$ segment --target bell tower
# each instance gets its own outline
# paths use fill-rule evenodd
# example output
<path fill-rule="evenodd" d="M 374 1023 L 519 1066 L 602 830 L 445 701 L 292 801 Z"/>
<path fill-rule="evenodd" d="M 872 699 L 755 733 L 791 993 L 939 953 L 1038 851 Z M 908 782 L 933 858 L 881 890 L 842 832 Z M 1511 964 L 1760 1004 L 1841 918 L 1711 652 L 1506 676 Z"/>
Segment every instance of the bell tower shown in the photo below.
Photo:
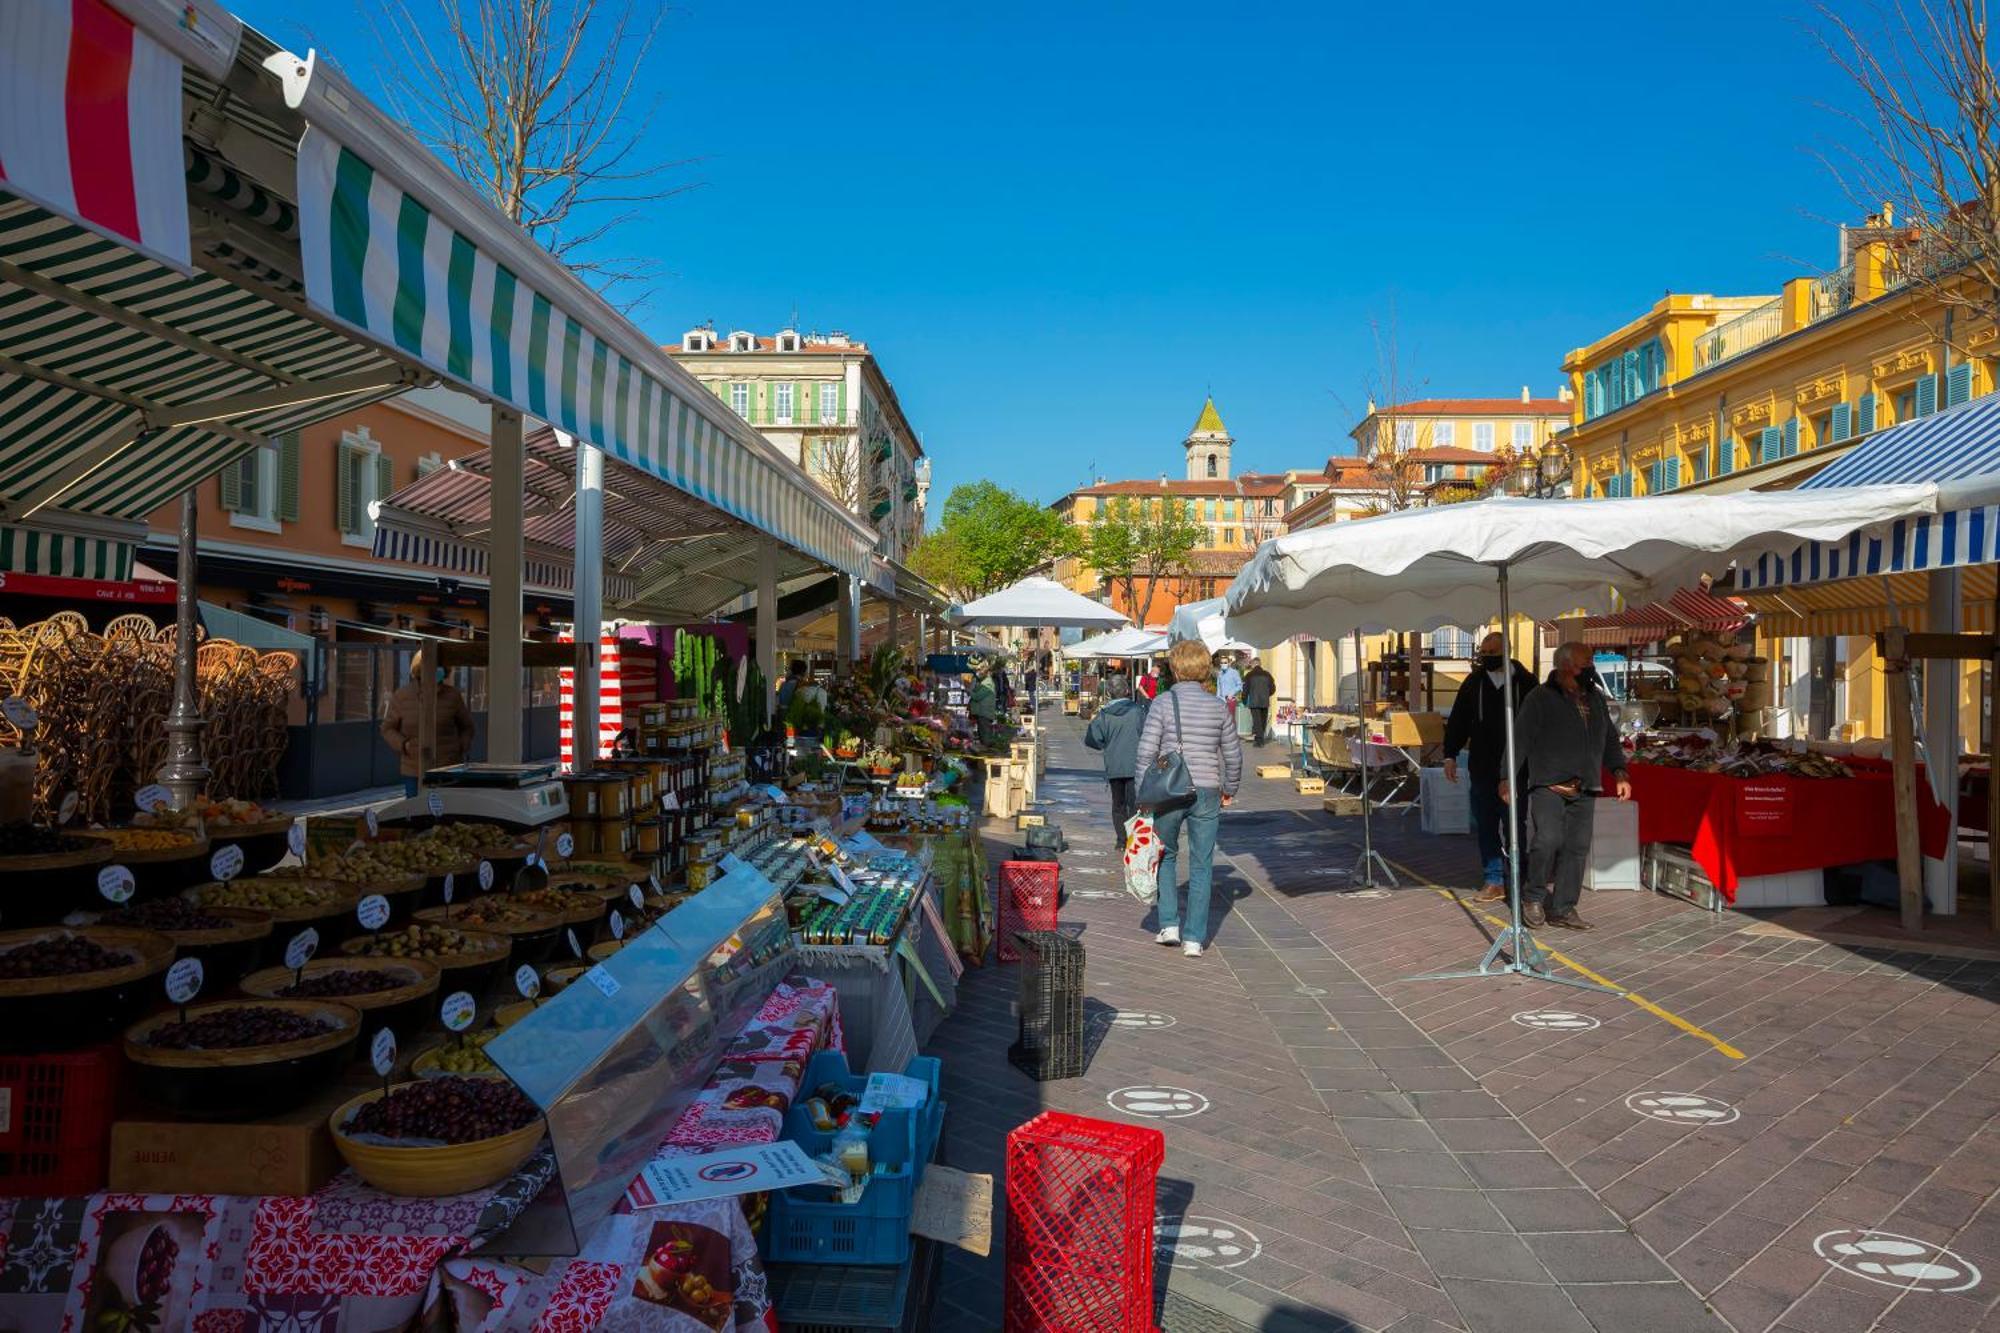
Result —
<path fill-rule="evenodd" d="M 1228 480 L 1231 475 L 1231 449 L 1233 442 L 1210 396 L 1205 402 L 1195 426 L 1184 442 L 1187 462 L 1187 480 Z"/>

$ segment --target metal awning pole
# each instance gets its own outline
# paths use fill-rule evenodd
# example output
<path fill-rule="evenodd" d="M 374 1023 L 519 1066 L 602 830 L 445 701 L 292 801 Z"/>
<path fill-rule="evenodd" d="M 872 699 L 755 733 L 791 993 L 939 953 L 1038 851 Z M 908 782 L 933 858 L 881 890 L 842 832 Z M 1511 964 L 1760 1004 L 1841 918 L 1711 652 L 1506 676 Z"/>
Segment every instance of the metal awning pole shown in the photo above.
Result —
<path fill-rule="evenodd" d="M 200 714 L 197 675 L 198 634 L 197 535 L 198 502 L 196 489 L 191 485 L 182 495 L 176 574 L 176 622 L 174 699 L 166 721 L 167 757 L 158 773 L 159 781 L 171 791 L 175 808 L 188 809 L 202 793 L 210 774 L 202 755 L 201 734 L 205 724 Z"/>
<path fill-rule="evenodd" d="M 573 747 L 575 768 L 580 772 L 591 768 L 601 753 L 599 730 L 599 667 L 602 626 L 603 540 L 603 454 L 597 447 L 577 439 L 574 590 L 576 663 L 573 696 Z"/>
<path fill-rule="evenodd" d="M 492 528 L 489 545 L 488 760 L 501 764 L 518 764 L 524 761 L 522 692 L 524 463 L 523 424 L 520 413 L 496 404 L 491 408 L 489 500 Z"/>
<path fill-rule="evenodd" d="M 779 681 L 777 658 L 778 546 L 775 538 L 764 536 L 758 540 L 756 601 L 754 632 L 756 662 L 763 677 L 764 715 L 768 722 L 775 711 L 775 694 Z"/>

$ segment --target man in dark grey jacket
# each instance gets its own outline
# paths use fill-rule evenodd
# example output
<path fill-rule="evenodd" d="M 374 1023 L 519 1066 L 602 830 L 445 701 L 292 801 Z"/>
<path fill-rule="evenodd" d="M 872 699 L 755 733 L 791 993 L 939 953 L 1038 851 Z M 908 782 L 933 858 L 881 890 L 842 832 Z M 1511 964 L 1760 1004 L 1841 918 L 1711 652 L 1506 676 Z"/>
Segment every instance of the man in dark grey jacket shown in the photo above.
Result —
<path fill-rule="evenodd" d="M 1088 748 L 1102 752 L 1104 773 L 1110 790 L 1117 846 L 1122 854 L 1125 842 L 1125 826 L 1135 812 L 1134 794 L 1135 755 L 1147 708 L 1145 701 L 1133 699 L 1130 678 L 1119 673 L 1108 678 L 1105 689 L 1109 700 L 1093 717 L 1086 731 L 1084 742 Z"/>
<path fill-rule="evenodd" d="M 1631 799 L 1625 756 L 1591 664 L 1591 649 L 1578 642 L 1558 648 L 1550 678 L 1522 701 L 1516 721 L 1517 783 L 1502 786 L 1502 799 L 1511 799 L 1514 789 L 1525 793 L 1531 851 L 1521 876 L 1522 920 L 1530 929 L 1548 925 L 1577 930 L 1592 928 L 1576 912 L 1593 835 L 1595 795 L 1601 790 L 1601 773 L 1611 771 L 1618 800 Z M 1556 887 L 1545 903 L 1552 875 Z"/>

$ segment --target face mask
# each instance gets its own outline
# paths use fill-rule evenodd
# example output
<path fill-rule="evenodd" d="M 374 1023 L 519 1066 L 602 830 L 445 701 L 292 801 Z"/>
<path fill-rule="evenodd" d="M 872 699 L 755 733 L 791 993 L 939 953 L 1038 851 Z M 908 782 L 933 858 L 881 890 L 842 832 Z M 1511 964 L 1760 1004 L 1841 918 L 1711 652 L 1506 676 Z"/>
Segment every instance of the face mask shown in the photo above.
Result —
<path fill-rule="evenodd" d="M 1482 654 L 1478 659 L 1478 664 L 1481 669 L 1491 672 L 1497 672 L 1503 668 L 1503 658 L 1497 654 Z"/>
<path fill-rule="evenodd" d="M 1597 683 L 1598 675 L 1595 669 L 1590 667 L 1586 667 L 1576 671 L 1576 678 L 1580 684 L 1591 685 Z"/>

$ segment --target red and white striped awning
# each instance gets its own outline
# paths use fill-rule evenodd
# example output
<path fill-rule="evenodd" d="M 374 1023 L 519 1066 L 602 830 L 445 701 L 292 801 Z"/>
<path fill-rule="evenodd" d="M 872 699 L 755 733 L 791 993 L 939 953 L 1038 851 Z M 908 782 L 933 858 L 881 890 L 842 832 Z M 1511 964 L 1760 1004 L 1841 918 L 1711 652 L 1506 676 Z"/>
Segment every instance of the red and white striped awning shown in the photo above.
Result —
<path fill-rule="evenodd" d="M 1681 589 L 1664 601 L 1654 602 L 1605 615 L 1553 622 L 1543 628 L 1591 646 L 1610 647 L 1636 646 L 1656 642 L 1688 630 L 1733 634 L 1748 622 L 1750 611 L 1740 602 L 1697 589 Z"/>

